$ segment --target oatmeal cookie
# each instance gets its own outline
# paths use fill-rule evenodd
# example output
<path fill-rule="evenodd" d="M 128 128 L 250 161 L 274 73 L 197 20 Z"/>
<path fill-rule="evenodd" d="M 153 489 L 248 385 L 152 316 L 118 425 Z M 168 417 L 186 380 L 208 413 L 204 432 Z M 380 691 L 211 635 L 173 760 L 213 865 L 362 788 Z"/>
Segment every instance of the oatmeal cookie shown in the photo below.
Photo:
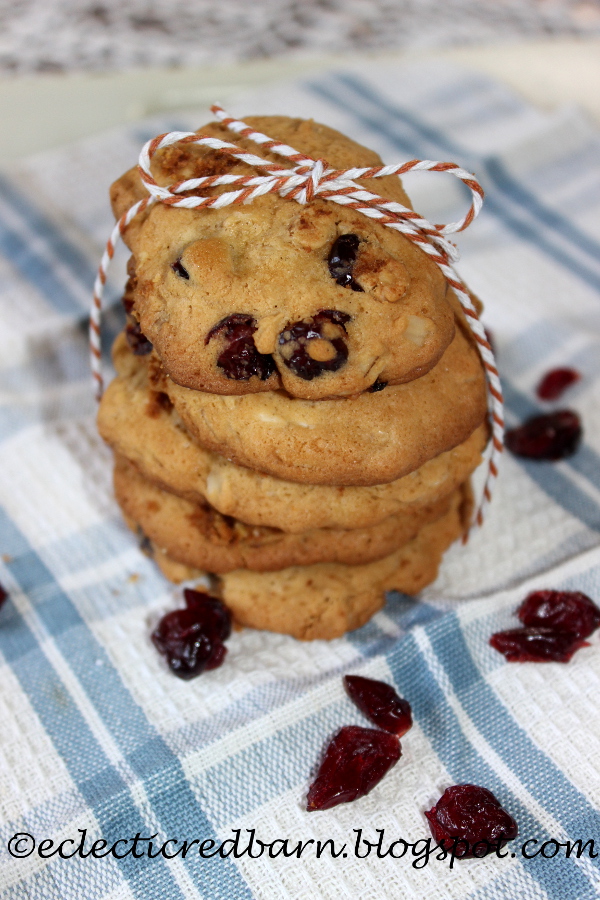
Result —
<path fill-rule="evenodd" d="M 161 489 L 145 479 L 133 464 L 117 456 L 114 473 L 114 483 L 116 499 L 127 517 L 135 521 L 150 540 L 165 550 L 171 558 L 218 575 L 241 568 L 257 571 L 270 571 L 295 566 L 303 566 L 326 562 L 360 565 L 385 557 L 412 539 L 422 526 L 443 516 L 451 505 L 451 496 L 443 497 L 431 503 L 416 504 L 408 513 L 389 517 L 376 525 L 362 529 L 315 529 L 299 534 L 291 534 L 277 529 L 249 525 L 237 519 L 222 515 L 207 503 L 193 503 Z"/>
<path fill-rule="evenodd" d="M 194 503 L 207 502 L 224 515 L 239 519 L 250 525 L 267 526 L 293 533 L 322 528 L 348 529 L 369 527 L 392 515 L 408 514 L 415 503 L 432 502 L 448 495 L 464 481 L 480 463 L 488 432 L 487 423 L 479 426 L 464 442 L 430 460 L 408 475 L 387 484 L 364 487 L 334 487 L 327 485 L 308 485 L 287 481 L 232 463 L 223 456 L 204 449 L 191 437 L 166 394 L 151 389 L 147 377 L 147 367 L 126 352 L 120 364 L 125 373 L 113 379 L 102 399 L 98 415 L 98 427 L 101 435 L 116 453 L 132 461 L 146 479 Z"/>
<path fill-rule="evenodd" d="M 297 566 L 275 572 L 263 573 L 238 570 L 216 578 L 215 585 L 238 624 L 287 634 L 303 640 L 335 638 L 366 623 L 384 604 L 386 590 L 397 590 L 410 595 L 416 594 L 435 579 L 444 550 L 465 531 L 470 502 L 469 491 L 467 487 L 455 494 L 451 509 L 440 519 L 423 527 L 414 539 L 385 559 L 359 566 L 324 563 L 305 567 Z M 160 547 L 151 546 L 153 557 L 167 578 L 176 582 L 198 578 L 206 573 L 172 560 Z M 130 526 L 135 530 L 135 523 L 129 521 Z"/>
<path fill-rule="evenodd" d="M 123 236 L 133 253 L 128 290 L 131 337 L 142 352 L 150 341 L 173 381 L 189 389 L 232 395 L 284 389 L 293 397 L 311 400 L 352 396 L 384 384 L 401 384 L 423 375 L 435 365 L 452 339 L 455 325 L 447 294 L 447 284 L 437 265 L 405 236 L 360 213 L 327 200 L 316 199 L 305 205 L 268 193 L 249 204 L 202 210 L 176 208 L 159 203 L 134 219 Z M 381 165 L 378 155 L 323 124 L 280 116 L 248 117 L 251 126 L 316 158 L 325 156 L 335 168 Z M 256 171 L 233 157 L 189 143 L 161 149 L 153 159 L 153 175 L 164 186 L 187 178 L 228 173 L 256 175 Z M 131 169 L 112 186 L 111 197 L 116 217 L 147 194 L 136 169 Z M 359 182 L 381 196 L 411 206 L 397 175 Z M 235 137 L 220 124 L 211 122 L 199 132 L 231 141 L 255 154 L 258 147 L 247 139 Z M 288 165 L 283 157 L 264 154 L 275 162 Z M 225 190 L 219 187 L 207 189 L 209 194 Z"/>
<path fill-rule="evenodd" d="M 485 376 L 478 353 L 469 337 L 458 326 L 454 339 L 440 361 L 427 375 L 406 384 L 390 386 L 378 393 L 364 393 L 353 399 L 310 401 L 294 399 L 280 391 L 234 396 L 225 396 L 190 390 L 175 383 L 154 365 L 155 357 L 149 357 L 149 376 L 154 389 L 166 392 L 185 425 L 201 446 L 226 457 L 233 462 L 285 480 L 311 484 L 368 486 L 393 481 L 416 470 L 426 462 L 464 442 L 487 416 Z"/>

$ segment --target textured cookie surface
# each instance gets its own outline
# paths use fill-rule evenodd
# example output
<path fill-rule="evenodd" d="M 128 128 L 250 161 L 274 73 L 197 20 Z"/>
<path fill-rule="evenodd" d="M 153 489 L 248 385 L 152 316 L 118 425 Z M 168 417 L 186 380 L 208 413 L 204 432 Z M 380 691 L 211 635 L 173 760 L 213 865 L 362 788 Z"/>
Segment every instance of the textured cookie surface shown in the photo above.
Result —
<path fill-rule="evenodd" d="M 333 487 L 326 485 L 306 485 L 282 480 L 232 463 L 222 456 L 203 449 L 189 434 L 167 396 L 149 389 L 146 366 L 126 353 L 126 358 L 134 364 L 130 370 L 114 379 L 103 396 L 98 415 L 99 432 L 118 454 L 132 461 L 147 479 L 168 490 L 196 503 L 208 502 L 221 513 L 239 519 L 251 525 L 268 526 L 295 533 L 317 528 L 365 528 L 390 516 L 409 512 L 414 503 L 433 502 L 449 494 L 470 475 L 479 463 L 487 437 L 487 427 L 482 425 L 463 443 L 431 460 L 405 477 L 387 484 L 368 487 Z"/>
<path fill-rule="evenodd" d="M 242 394 L 283 388 L 292 396 L 311 399 L 351 396 L 370 388 L 375 382 L 402 383 L 424 374 L 436 363 L 453 337 L 454 323 L 443 275 L 425 253 L 396 231 L 337 203 L 317 199 L 304 206 L 271 193 L 246 204 L 207 210 L 176 209 L 159 203 L 130 224 L 124 236 L 133 253 L 129 294 L 142 332 L 151 342 L 173 380 L 189 388 L 223 394 Z M 316 158 L 325 157 L 336 168 L 380 165 L 379 156 L 330 128 L 311 121 L 274 116 L 247 118 L 251 126 Z M 166 148 L 155 156 L 153 175 L 162 186 L 192 177 L 227 174 L 256 174 L 255 170 L 229 156 L 188 144 Z M 118 217 L 147 193 L 134 168 L 112 186 L 113 209 Z M 393 175 L 360 183 L 381 196 L 411 206 L 399 179 Z M 215 122 L 200 129 L 201 133 L 232 141 L 253 153 L 258 149 L 252 142 L 236 137 Z M 282 157 L 265 154 L 275 162 L 286 164 Z"/>
<path fill-rule="evenodd" d="M 487 410 L 485 380 L 479 356 L 471 341 L 458 326 L 454 339 L 440 361 L 427 375 L 403 385 L 390 386 L 378 393 L 365 393 L 354 399 L 311 401 L 292 399 L 281 392 L 228 396 L 209 394 L 184 388 L 150 369 L 150 381 L 158 379 L 157 389 L 166 391 L 187 428 L 202 446 L 237 463 L 286 480 L 312 484 L 349 485 L 373 485 L 393 481 L 416 470 L 426 462 L 464 442 L 484 420 Z"/>
<path fill-rule="evenodd" d="M 413 596 L 435 579 L 443 553 L 451 543 L 461 535 L 465 526 L 465 512 L 458 492 L 451 509 L 437 521 L 425 526 L 411 542 L 384 559 L 361 566 L 346 566 L 338 564 L 321 564 L 303 567 L 291 567 L 278 572 L 262 573 L 239 570 L 219 577 L 216 583 L 224 601 L 232 612 L 237 623 L 251 627 L 289 634 L 300 639 L 332 639 L 361 626 L 384 605 L 386 590 L 397 590 Z M 204 572 L 179 564 L 155 546 L 154 558 L 166 577 L 177 582 L 200 577 Z"/>
<path fill-rule="evenodd" d="M 207 504 L 192 503 L 157 487 L 143 477 L 133 465 L 122 458 L 117 458 L 114 473 L 115 495 L 126 516 L 136 522 L 147 537 L 179 562 L 214 573 L 226 573 L 242 567 L 257 571 L 270 571 L 297 565 L 303 566 L 321 562 L 337 562 L 349 565 L 357 565 L 383 558 L 412 539 L 422 526 L 441 517 L 451 505 L 451 497 L 444 497 L 433 502 L 417 504 L 406 514 L 392 516 L 369 528 L 347 530 L 331 529 L 315 529 L 296 535 L 274 529 L 248 525 L 238 520 L 223 516 Z"/>

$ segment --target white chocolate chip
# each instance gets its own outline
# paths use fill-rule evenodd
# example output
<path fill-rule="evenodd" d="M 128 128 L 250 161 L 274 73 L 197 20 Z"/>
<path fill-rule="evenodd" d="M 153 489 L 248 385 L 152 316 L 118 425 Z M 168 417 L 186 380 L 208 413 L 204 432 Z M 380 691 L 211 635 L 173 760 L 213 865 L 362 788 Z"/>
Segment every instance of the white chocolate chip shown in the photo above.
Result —
<path fill-rule="evenodd" d="M 333 215 L 318 205 L 314 208 L 308 208 L 303 210 L 292 219 L 289 225 L 289 231 L 292 242 L 297 247 L 308 252 L 321 248 L 333 240 L 335 232 L 335 220 Z"/>
<path fill-rule="evenodd" d="M 413 315 L 409 315 L 407 320 L 407 324 L 403 336 L 409 341 L 418 347 L 422 347 L 434 329 L 433 323 L 430 319 Z"/>
<path fill-rule="evenodd" d="M 211 470 L 208 475 L 206 481 L 206 488 L 205 486 L 206 497 L 211 504 L 215 505 L 222 492 L 223 484 L 223 475 L 219 471 Z"/>
<path fill-rule="evenodd" d="M 257 419 L 260 421 L 273 424 L 285 425 L 287 424 L 285 419 L 277 415 L 272 414 L 264 411 L 259 411 L 257 414 Z"/>
<path fill-rule="evenodd" d="M 382 256 L 382 252 L 372 247 L 365 247 L 360 253 L 354 269 L 354 278 L 367 293 L 381 301 L 396 302 L 402 298 L 406 292 L 410 281 L 407 269 L 400 261 L 388 256 Z"/>

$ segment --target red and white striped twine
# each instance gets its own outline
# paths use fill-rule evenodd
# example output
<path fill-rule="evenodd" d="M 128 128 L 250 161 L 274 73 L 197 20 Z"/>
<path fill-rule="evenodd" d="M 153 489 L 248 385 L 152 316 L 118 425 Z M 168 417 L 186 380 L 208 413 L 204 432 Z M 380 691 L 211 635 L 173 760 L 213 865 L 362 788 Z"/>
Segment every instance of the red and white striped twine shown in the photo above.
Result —
<path fill-rule="evenodd" d="M 193 132 L 175 132 L 159 135 L 145 145 L 140 153 L 138 171 L 148 193 L 147 197 L 133 205 L 117 222 L 106 245 L 95 282 L 90 323 L 91 366 L 98 400 L 102 394 L 100 325 L 102 297 L 108 269 L 118 243 L 133 218 L 157 202 L 178 208 L 199 209 L 249 203 L 262 194 L 275 193 L 304 204 L 317 197 L 350 207 L 390 228 L 400 232 L 426 252 L 437 264 L 459 299 L 478 347 L 486 373 L 492 433 L 491 448 L 483 494 L 473 520 L 482 525 L 484 507 L 490 502 L 503 446 L 504 423 L 502 390 L 491 346 L 465 286 L 453 267 L 458 258 L 458 250 L 445 236 L 465 229 L 479 213 L 483 202 L 483 189 L 474 176 L 453 163 L 427 160 L 412 160 L 403 164 L 340 170 L 332 168 L 326 160 L 307 157 L 292 148 L 250 128 L 246 123 L 232 118 L 217 104 L 210 109 L 227 129 L 292 162 L 293 166 L 283 166 L 243 150 L 234 144 Z M 444 225 L 434 225 L 414 211 L 396 202 L 385 199 L 357 184 L 354 179 L 374 178 L 417 171 L 448 172 L 463 181 L 472 193 L 471 207 L 460 221 Z M 193 178 L 164 187 L 158 185 L 151 173 L 150 164 L 155 152 L 176 143 L 192 143 L 233 156 L 265 174 L 246 176 L 230 174 Z M 182 198 L 181 194 L 219 186 L 228 185 L 234 188 L 216 196 L 189 195 Z"/>

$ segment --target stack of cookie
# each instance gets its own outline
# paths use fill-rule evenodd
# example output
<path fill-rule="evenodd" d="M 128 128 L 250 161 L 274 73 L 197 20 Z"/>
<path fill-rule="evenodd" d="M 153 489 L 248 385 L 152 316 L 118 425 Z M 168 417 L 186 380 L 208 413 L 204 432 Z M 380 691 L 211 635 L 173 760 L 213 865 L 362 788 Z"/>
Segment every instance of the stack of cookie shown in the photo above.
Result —
<path fill-rule="evenodd" d="M 155 205 L 132 221 L 124 236 L 132 252 L 125 302 L 129 322 L 112 350 L 118 375 L 102 398 L 98 428 L 115 453 L 115 493 L 126 519 L 167 577 L 177 582 L 208 573 L 239 624 L 288 633 L 301 638 L 332 638 L 361 625 L 382 606 L 386 589 L 415 593 L 435 578 L 443 551 L 465 530 L 469 511 L 469 476 L 479 463 L 488 435 L 485 381 L 479 356 L 458 303 L 436 265 L 404 236 L 353 210 L 319 198 L 304 205 L 270 193 L 246 205 L 201 210 Z M 325 156 L 335 168 L 380 165 L 377 155 L 324 125 L 284 117 L 254 117 L 251 125 L 315 158 Z M 166 148 L 155 156 L 152 173 L 160 185 L 221 173 L 254 174 L 237 158 L 190 144 Z M 135 169 L 112 185 L 113 208 L 117 217 L 147 194 Z M 378 178 L 377 193 L 409 206 L 399 178 Z M 201 132 L 230 140 L 225 127 L 212 123 Z M 256 153 L 252 141 L 236 138 L 237 145 Z"/>

